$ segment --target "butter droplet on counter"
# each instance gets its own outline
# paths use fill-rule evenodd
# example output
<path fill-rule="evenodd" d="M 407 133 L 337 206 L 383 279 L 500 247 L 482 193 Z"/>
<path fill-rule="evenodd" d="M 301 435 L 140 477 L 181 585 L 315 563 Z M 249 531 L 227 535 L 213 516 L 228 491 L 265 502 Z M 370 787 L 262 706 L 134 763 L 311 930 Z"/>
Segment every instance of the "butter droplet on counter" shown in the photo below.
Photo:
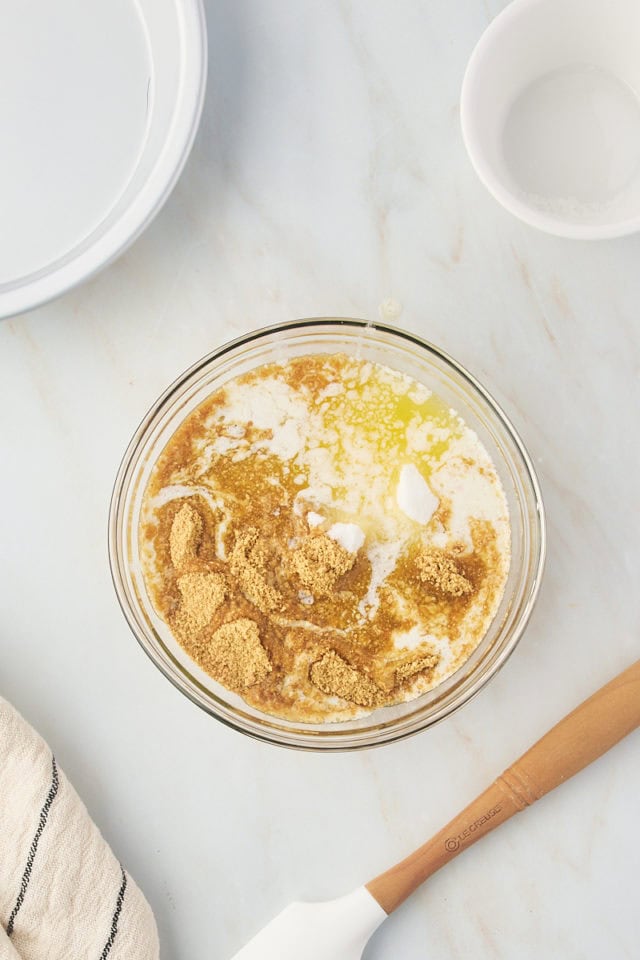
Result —
<path fill-rule="evenodd" d="M 355 523 L 346 523 L 338 522 L 333 524 L 327 532 L 327 536 L 335 541 L 346 550 L 353 553 L 357 552 L 365 542 L 365 535 L 361 528 Z"/>
<path fill-rule="evenodd" d="M 379 313 L 382 320 L 397 320 L 401 315 L 403 308 L 401 303 L 391 297 L 387 297 L 379 304 Z"/>
<path fill-rule="evenodd" d="M 397 504 L 402 512 L 411 519 L 421 524 L 427 524 L 435 512 L 439 504 L 439 500 L 433 493 L 424 478 L 415 465 L 411 464 L 406 464 L 401 468 L 399 481 L 396 493 Z"/>

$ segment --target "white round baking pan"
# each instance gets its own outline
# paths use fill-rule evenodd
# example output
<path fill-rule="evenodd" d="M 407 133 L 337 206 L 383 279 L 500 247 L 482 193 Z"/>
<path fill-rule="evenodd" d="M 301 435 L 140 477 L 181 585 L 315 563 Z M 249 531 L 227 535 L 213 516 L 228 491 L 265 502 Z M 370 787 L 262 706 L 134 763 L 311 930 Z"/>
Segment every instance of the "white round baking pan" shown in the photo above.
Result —
<path fill-rule="evenodd" d="M 46 302 L 89 277 L 120 254 L 143 230 L 165 202 L 186 161 L 201 115 L 206 77 L 206 29 L 201 0 L 33 0 L 22 0 L 7 7 L 0 31 L 0 317 L 11 316 Z"/>

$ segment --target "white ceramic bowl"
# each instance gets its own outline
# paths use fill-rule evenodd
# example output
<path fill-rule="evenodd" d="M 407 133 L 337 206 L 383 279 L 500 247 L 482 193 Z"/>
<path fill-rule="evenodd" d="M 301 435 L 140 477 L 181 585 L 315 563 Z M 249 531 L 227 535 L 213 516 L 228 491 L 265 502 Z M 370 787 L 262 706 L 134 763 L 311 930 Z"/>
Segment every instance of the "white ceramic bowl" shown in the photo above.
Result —
<path fill-rule="evenodd" d="M 469 62 L 462 87 L 461 118 L 464 139 L 472 163 L 489 192 L 508 210 L 532 226 L 560 236 L 593 239 L 623 235 L 640 230 L 640 44 L 640 2 L 636 0 L 514 0 L 486 29 Z"/>
<path fill-rule="evenodd" d="M 200 118 L 206 78 L 206 30 L 201 0 L 106 0 L 100 4 L 78 0 L 31 0 L 7 5 L 0 32 L 0 120 L 0 317 L 9 316 L 42 304 L 85 279 L 119 255 L 145 227 L 165 202 L 188 156 Z"/>

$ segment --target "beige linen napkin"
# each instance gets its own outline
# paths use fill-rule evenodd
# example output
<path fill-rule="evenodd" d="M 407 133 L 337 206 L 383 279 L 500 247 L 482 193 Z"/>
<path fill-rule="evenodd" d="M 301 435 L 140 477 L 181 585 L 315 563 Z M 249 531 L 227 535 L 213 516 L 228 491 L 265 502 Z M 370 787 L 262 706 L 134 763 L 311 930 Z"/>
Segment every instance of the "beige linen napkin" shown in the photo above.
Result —
<path fill-rule="evenodd" d="M 143 895 L 109 848 L 44 741 L 7 702 L 0 698 L 0 960 L 108 960 L 157 960 L 159 952 L 155 920 Z"/>

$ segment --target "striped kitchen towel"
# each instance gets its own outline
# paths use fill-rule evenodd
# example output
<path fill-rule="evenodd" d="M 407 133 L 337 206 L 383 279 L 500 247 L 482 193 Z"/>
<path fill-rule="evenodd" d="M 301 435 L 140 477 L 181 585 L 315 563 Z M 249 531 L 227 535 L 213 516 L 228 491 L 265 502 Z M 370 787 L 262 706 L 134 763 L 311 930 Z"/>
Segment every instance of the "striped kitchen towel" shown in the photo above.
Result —
<path fill-rule="evenodd" d="M 107 960 L 157 960 L 159 953 L 154 916 L 140 891 L 112 853 L 44 741 L 7 702 L 0 698 L 0 960 Z"/>

